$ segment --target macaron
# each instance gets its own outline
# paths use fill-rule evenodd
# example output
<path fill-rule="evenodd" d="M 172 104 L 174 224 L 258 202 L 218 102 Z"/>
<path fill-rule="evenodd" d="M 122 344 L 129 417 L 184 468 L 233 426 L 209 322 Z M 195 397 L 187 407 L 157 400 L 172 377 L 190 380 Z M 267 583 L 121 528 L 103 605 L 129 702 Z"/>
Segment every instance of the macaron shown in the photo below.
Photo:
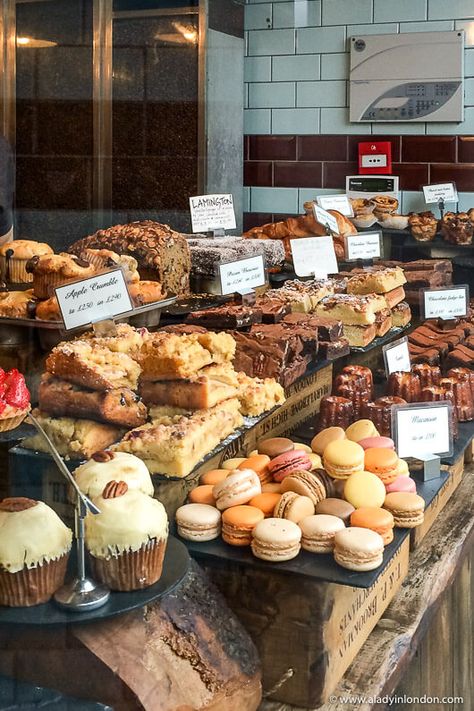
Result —
<path fill-rule="evenodd" d="M 250 451 L 247 456 L 249 458 L 251 457 L 259 454 L 258 449 L 253 449 L 255 450 Z"/>
<path fill-rule="evenodd" d="M 278 456 L 294 449 L 294 444 L 292 440 L 282 437 L 276 437 L 260 441 L 258 444 L 258 453 L 266 455 L 273 459 Z"/>
<path fill-rule="evenodd" d="M 256 472 L 260 480 L 261 484 L 270 482 L 272 479 L 271 475 L 268 470 L 268 465 L 271 461 L 269 455 L 258 454 L 244 460 L 237 468 L 238 470 L 246 469 L 250 469 Z"/>
<path fill-rule="evenodd" d="M 395 449 L 394 441 L 390 438 L 385 436 L 372 436 L 360 440 L 358 443 L 362 446 L 364 450 L 372 448 L 382 448 Z"/>
<path fill-rule="evenodd" d="M 215 484 L 219 483 L 225 479 L 230 474 L 229 470 L 223 469 L 214 469 L 216 470 L 211 470 L 201 475 L 200 480 L 200 484 L 205 485 L 210 485 L 214 486 Z"/>
<path fill-rule="evenodd" d="M 237 469 L 242 462 L 246 460 L 246 458 L 242 457 L 238 458 L 233 458 L 225 461 L 221 463 L 221 468 L 232 471 L 233 470 Z"/>
<path fill-rule="evenodd" d="M 213 495 L 216 501 L 216 506 L 220 511 L 231 507 L 248 503 L 253 497 L 261 493 L 261 486 L 260 481 L 256 473 L 251 470 L 235 470 L 226 479 L 213 487 Z"/>
<path fill-rule="evenodd" d="M 372 437 L 377 437 L 379 434 L 375 426 L 371 420 L 365 419 L 360 419 L 351 424 L 345 431 L 346 438 L 352 441 L 357 442 Z"/>
<path fill-rule="evenodd" d="M 268 518 L 258 524 L 253 530 L 252 535 L 253 539 L 251 545 L 252 552 L 254 556 L 260 559 L 272 562 L 281 562 L 293 559 L 298 555 L 301 547 L 300 543 L 302 534 L 298 525 L 291 521 L 283 519 L 273 518 Z"/>
<path fill-rule="evenodd" d="M 313 471 L 317 469 L 322 469 L 322 461 L 321 456 L 311 452 L 312 453 L 308 453 L 308 457 L 311 463 L 311 471 Z"/>
<path fill-rule="evenodd" d="M 404 459 L 399 459 L 398 461 L 397 474 L 399 476 L 409 477 L 410 475 L 408 464 Z"/>
<path fill-rule="evenodd" d="M 408 476 L 403 475 L 397 477 L 394 481 L 386 486 L 386 492 L 389 493 L 401 492 L 408 493 L 416 493 L 416 483 L 412 478 Z"/>
<path fill-rule="evenodd" d="M 309 454 L 312 453 L 312 448 L 304 443 L 300 443 L 294 442 L 294 449 L 297 450 L 303 451 Z"/>
<path fill-rule="evenodd" d="M 395 451 L 387 448 L 370 448 L 365 450 L 364 463 L 364 470 L 375 474 L 380 478 L 384 485 L 389 484 L 397 478 L 398 474 L 398 456 Z"/>
<path fill-rule="evenodd" d="M 334 559 L 340 566 L 353 571 L 360 572 L 364 572 L 373 570 L 379 567 L 383 562 L 383 557 L 384 543 L 382 537 L 377 533 L 369 529 L 357 527 L 350 527 L 336 533 L 334 539 Z"/>
<path fill-rule="evenodd" d="M 273 514 L 274 518 L 282 518 L 297 523 L 307 516 L 313 515 L 315 510 L 313 502 L 309 497 L 299 495 L 293 492 L 286 492 L 281 495 L 279 502 L 276 505 Z"/>
<path fill-rule="evenodd" d="M 221 531 L 221 513 L 213 506 L 202 504 L 193 503 L 186 504 L 178 508 L 175 515 L 178 533 L 183 539 L 194 541 L 209 541 L 218 537 Z"/>
<path fill-rule="evenodd" d="M 355 472 L 363 471 L 364 467 L 364 450 L 355 442 L 346 439 L 344 440 L 337 440 L 328 444 L 323 453 L 323 464 L 324 468 L 329 475 L 336 479 L 346 479 Z"/>
<path fill-rule="evenodd" d="M 315 553 L 332 553 L 334 546 L 334 537 L 337 532 L 345 528 L 343 521 L 339 518 L 335 516 L 320 514 L 309 516 L 299 522 L 302 533 L 302 537 L 301 544 L 303 549 Z"/>
<path fill-rule="evenodd" d="M 215 499 L 213 495 L 213 486 L 209 484 L 205 485 L 200 485 L 191 490 L 188 495 L 188 499 L 190 503 L 205 504 L 215 506 Z"/>
<path fill-rule="evenodd" d="M 266 483 L 261 486 L 262 493 L 281 493 L 281 484 L 277 482 L 269 482 L 271 483 Z"/>
<path fill-rule="evenodd" d="M 327 445 L 331 442 L 345 439 L 345 432 L 343 428 L 339 427 L 329 427 L 318 433 L 311 441 L 311 447 L 313 452 L 322 456 Z"/>
<path fill-rule="evenodd" d="M 387 494 L 384 502 L 383 507 L 392 513 L 396 527 L 401 528 L 413 528 L 423 523 L 425 503 L 424 499 L 419 495 L 412 493 L 395 492 Z"/>
<path fill-rule="evenodd" d="M 334 516 L 340 519 L 345 525 L 349 525 L 351 515 L 355 509 L 350 503 L 341 499 L 333 498 L 326 498 L 318 503 L 315 508 L 315 513 L 317 514 Z"/>
<path fill-rule="evenodd" d="M 269 517 L 273 516 L 273 512 L 281 497 L 281 493 L 270 493 L 268 492 L 259 494 L 251 499 L 249 503 L 250 506 L 253 506 L 259 509 L 263 512 L 265 517 Z"/>
<path fill-rule="evenodd" d="M 311 463 L 306 452 L 299 450 L 293 450 L 284 453 L 272 460 L 268 466 L 268 469 L 275 481 L 280 482 L 288 475 L 295 471 L 301 470 L 305 470 L 309 471 L 311 467 Z"/>
<path fill-rule="evenodd" d="M 344 498 L 357 509 L 363 507 L 382 507 L 386 495 L 385 486 L 378 476 L 370 472 L 363 471 L 355 473 L 349 477 L 345 484 L 344 491 Z"/>
<path fill-rule="evenodd" d="M 264 515 L 262 511 L 256 507 L 245 505 L 235 506 L 226 510 L 222 515 L 222 537 L 225 542 L 231 545 L 238 546 L 247 546 L 251 544 L 252 538 L 252 531 L 257 524 L 264 519 Z"/>
<path fill-rule="evenodd" d="M 319 476 L 319 472 L 308 472 L 303 470 L 295 472 L 284 478 L 281 484 L 281 492 L 284 493 L 290 491 L 302 496 L 310 498 L 314 505 L 325 498 L 327 494 L 325 482 L 323 478 Z M 329 479 L 324 471 L 325 477 Z"/>
<path fill-rule="evenodd" d="M 351 526 L 370 529 L 376 532 L 382 537 L 385 546 L 389 544 L 393 539 L 394 518 L 390 512 L 381 508 L 367 507 L 363 507 L 353 512 L 350 520 Z"/>

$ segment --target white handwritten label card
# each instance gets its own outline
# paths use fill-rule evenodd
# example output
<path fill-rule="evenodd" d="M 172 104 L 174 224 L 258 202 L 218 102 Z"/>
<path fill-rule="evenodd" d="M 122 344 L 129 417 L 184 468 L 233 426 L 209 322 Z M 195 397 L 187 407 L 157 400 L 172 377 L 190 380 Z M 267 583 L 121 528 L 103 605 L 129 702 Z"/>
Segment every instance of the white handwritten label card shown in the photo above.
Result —
<path fill-rule="evenodd" d="M 397 451 L 399 457 L 420 457 L 430 454 L 436 454 L 442 456 L 449 456 L 452 452 L 453 441 L 452 432 L 452 403 L 440 401 L 427 404 L 414 404 L 406 406 L 394 407 L 392 413 L 392 429 Z"/>
<path fill-rule="evenodd" d="M 221 284 L 221 294 L 226 295 L 237 292 L 244 293 L 251 289 L 263 286 L 266 282 L 266 278 L 264 262 L 262 254 L 257 256 L 218 265 Z"/>
<path fill-rule="evenodd" d="M 437 289 L 426 289 L 421 292 L 423 318 L 426 319 L 436 318 L 446 320 L 465 317 L 468 313 L 469 297 L 469 288 L 467 284 Z"/>
<path fill-rule="evenodd" d="M 335 253 L 333 240 L 331 236 L 320 236 L 322 237 L 302 238 L 290 240 L 292 254 L 295 273 L 300 277 L 311 276 L 315 276 L 318 278 L 325 278 L 330 273 L 338 273 L 338 268 L 337 259 Z"/>
<path fill-rule="evenodd" d="M 345 255 L 347 261 L 378 259 L 382 256 L 382 236 L 380 231 L 371 231 L 373 232 L 360 233 L 353 235 L 345 235 Z"/>
<path fill-rule="evenodd" d="M 326 227 L 331 231 L 337 234 L 339 233 L 339 227 L 336 218 L 330 213 L 324 209 L 313 203 L 313 210 L 316 221 L 322 225 Z"/>
<path fill-rule="evenodd" d="M 353 217 L 353 209 L 346 194 L 337 194 L 335 195 L 330 195 L 318 196 L 316 199 L 319 206 L 325 210 L 335 210 L 348 217 Z"/>
<path fill-rule="evenodd" d="M 70 330 L 102 320 L 106 320 L 133 310 L 133 307 L 122 269 L 117 269 L 56 288 L 55 292 L 66 330 Z"/>
<path fill-rule="evenodd" d="M 236 224 L 233 199 L 232 194 L 212 194 L 190 197 L 189 200 L 193 233 L 210 231 L 218 229 L 236 229 Z"/>
<path fill-rule="evenodd" d="M 382 347 L 385 365 L 385 368 L 387 376 L 394 372 L 411 372 L 411 363 L 408 342 L 408 337 L 403 337 Z"/>
<path fill-rule="evenodd" d="M 423 190 L 425 202 L 428 204 L 443 202 L 458 203 L 458 195 L 456 186 L 454 182 L 449 183 L 435 184 L 423 186 Z"/>

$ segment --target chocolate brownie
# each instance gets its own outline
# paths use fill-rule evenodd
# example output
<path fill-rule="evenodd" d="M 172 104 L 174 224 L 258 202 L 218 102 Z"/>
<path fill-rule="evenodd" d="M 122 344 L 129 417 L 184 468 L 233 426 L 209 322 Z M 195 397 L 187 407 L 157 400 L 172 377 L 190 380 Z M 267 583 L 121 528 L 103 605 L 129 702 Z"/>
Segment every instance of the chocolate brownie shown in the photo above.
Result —
<path fill-rule="evenodd" d="M 263 335 L 265 337 L 290 338 L 292 342 L 296 339 L 300 344 L 297 350 L 296 355 L 302 352 L 309 355 L 313 358 L 316 357 L 318 349 L 318 334 L 317 330 L 307 325 L 303 322 L 296 324 L 289 324 L 284 322 L 276 325 L 267 325 L 263 324 L 251 326 L 250 332 Z"/>
<path fill-rule="evenodd" d="M 259 308 L 233 304 L 226 304 L 221 306 L 204 310 L 192 312 L 186 317 L 186 324 L 199 325 L 209 329 L 238 329 L 245 328 L 262 321 L 262 312 Z"/>
<path fill-rule="evenodd" d="M 263 378 L 274 377 L 282 386 L 286 387 L 304 373 L 310 360 L 308 356 L 294 355 L 294 347 L 287 335 L 281 337 L 235 331 L 231 333 L 236 342 L 236 351 L 234 361 L 234 367 L 236 371 L 243 371 L 247 376 Z"/>
<path fill-rule="evenodd" d="M 286 315 L 290 313 L 291 309 L 290 305 L 277 300 L 268 299 L 264 297 L 257 299 L 256 305 L 262 312 L 262 323 L 267 324 L 273 324 L 280 323 Z"/>
<path fill-rule="evenodd" d="M 292 313 L 284 317 L 283 322 L 291 324 L 303 323 L 306 325 L 317 330 L 318 338 L 324 341 L 337 341 L 342 337 L 343 331 L 343 326 L 341 321 L 327 317 L 314 316 L 301 313 Z"/>
<path fill-rule="evenodd" d="M 334 341 L 319 341 L 319 355 L 324 360 L 333 360 L 350 354 L 350 348 L 348 340 L 344 338 L 339 339 Z"/>

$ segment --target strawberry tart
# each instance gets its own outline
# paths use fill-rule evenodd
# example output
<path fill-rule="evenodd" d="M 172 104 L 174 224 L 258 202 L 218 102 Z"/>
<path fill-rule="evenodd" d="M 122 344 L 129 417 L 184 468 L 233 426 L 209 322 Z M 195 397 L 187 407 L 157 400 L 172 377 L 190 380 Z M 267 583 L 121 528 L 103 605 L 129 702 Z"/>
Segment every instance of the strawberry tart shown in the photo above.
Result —
<path fill-rule="evenodd" d="M 0 432 L 11 430 L 18 426 L 24 420 L 30 409 L 30 394 L 26 385 L 24 376 L 15 368 L 7 372 L 0 368 Z"/>

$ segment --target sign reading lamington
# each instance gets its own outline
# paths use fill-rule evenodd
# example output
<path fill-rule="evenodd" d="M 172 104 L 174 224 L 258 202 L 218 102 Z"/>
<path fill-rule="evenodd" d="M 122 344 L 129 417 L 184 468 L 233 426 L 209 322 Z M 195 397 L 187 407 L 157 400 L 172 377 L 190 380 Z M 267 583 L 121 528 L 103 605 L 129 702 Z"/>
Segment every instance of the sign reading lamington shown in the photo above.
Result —
<path fill-rule="evenodd" d="M 122 270 L 117 269 L 93 277 L 64 285 L 54 289 L 66 330 L 70 330 L 102 320 L 108 319 L 131 311 L 133 307 Z"/>
<path fill-rule="evenodd" d="M 236 225 L 233 198 L 232 194 L 212 194 L 208 195 L 196 196 L 189 198 L 190 209 L 193 233 L 202 232 L 206 232 L 219 229 L 235 229 Z"/>

